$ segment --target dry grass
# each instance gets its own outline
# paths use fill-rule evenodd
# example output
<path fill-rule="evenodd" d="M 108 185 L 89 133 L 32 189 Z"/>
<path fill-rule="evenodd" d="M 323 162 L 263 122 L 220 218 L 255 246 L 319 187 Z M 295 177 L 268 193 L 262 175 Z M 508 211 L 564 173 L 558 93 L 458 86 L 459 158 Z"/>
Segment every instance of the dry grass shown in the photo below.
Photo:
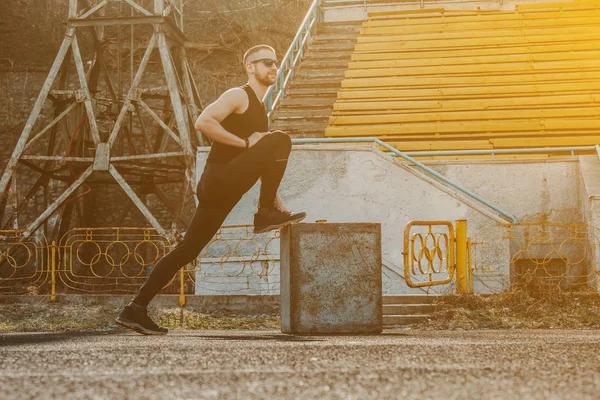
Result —
<path fill-rule="evenodd" d="M 113 322 L 120 310 L 113 307 L 103 306 L 89 306 L 69 305 L 48 303 L 32 304 L 18 303 L 20 304 L 3 304 L 0 310 L 0 333 L 13 332 L 46 332 L 89 331 L 122 329 Z M 246 316 L 224 315 L 208 315 L 185 309 L 181 312 L 180 308 L 154 308 L 149 312 L 160 324 L 172 330 L 185 329 L 203 330 L 262 329 L 279 329 L 280 323 L 278 316 L 268 315 Z"/>
<path fill-rule="evenodd" d="M 507 293 L 490 295 L 448 295 L 440 296 L 436 303 L 437 309 L 427 321 L 418 325 L 418 329 L 462 329 L 466 330 L 481 329 L 593 329 L 600 328 L 600 294 L 591 292 L 531 292 L 519 289 Z"/>

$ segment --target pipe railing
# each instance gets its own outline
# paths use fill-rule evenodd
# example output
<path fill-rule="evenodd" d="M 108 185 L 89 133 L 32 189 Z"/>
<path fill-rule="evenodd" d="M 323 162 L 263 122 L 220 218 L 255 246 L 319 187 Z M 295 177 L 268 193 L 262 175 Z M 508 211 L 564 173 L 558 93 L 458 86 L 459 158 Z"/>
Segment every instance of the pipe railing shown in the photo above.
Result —
<path fill-rule="evenodd" d="M 411 157 L 416 156 L 453 155 L 486 154 L 486 150 L 475 150 L 428 152 L 403 152 L 393 147 L 377 138 L 371 137 L 363 137 L 361 138 L 300 138 L 292 140 L 293 144 L 330 143 L 368 143 L 385 148 L 389 152 L 392 157 L 401 157 L 415 166 L 461 192 L 478 202 L 495 211 L 498 215 L 510 220 L 513 223 L 517 223 L 516 217 L 497 206 L 489 202 L 473 192 L 453 182 L 436 171 Z M 597 148 L 594 146 L 581 146 L 579 147 L 549 148 L 489 150 L 487 154 L 494 151 L 497 153 L 521 153 L 557 151 L 592 151 Z"/>
<path fill-rule="evenodd" d="M 305 48 L 310 42 L 312 31 L 322 19 L 322 15 L 321 0 L 314 0 L 307 13 L 293 41 L 284 57 L 281 61 L 277 75 L 275 84 L 270 87 L 263 97 L 263 102 L 266 106 L 268 116 L 270 119 L 277 104 L 285 97 L 285 90 L 291 79 L 293 78 L 295 69 L 304 56 Z"/>

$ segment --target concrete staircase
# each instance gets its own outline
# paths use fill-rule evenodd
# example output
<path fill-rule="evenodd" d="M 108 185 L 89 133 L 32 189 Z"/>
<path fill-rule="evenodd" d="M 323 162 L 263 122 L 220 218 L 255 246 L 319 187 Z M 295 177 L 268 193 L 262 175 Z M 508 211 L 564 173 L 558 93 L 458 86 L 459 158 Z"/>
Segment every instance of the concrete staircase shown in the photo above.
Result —
<path fill-rule="evenodd" d="M 414 324 L 425 320 L 437 309 L 433 302 L 437 295 L 418 295 L 410 294 L 408 295 L 383 295 L 383 321 L 384 327 L 389 327 Z"/>
<path fill-rule="evenodd" d="M 286 96 L 275 110 L 273 120 L 270 126 L 272 130 L 283 130 L 289 133 L 292 137 L 301 138 L 323 137 L 323 133 L 328 124 L 336 97 L 352 54 L 361 27 L 362 21 L 338 23 L 323 23 L 319 25 L 317 34 L 312 38 L 309 49 L 286 90 Z"/>

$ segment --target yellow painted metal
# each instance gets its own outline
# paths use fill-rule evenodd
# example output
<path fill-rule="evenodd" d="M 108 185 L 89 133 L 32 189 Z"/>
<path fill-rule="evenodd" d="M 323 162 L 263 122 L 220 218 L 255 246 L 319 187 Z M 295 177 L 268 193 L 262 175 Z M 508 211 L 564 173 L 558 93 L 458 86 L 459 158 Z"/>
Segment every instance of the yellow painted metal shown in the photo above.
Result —
<path fill-rule="evenodd" d="M 545 5 L 540 8 L 523 9 L 527 12 L 462 10 L 455 13 L 440 9 L 422 10 L 415 12 L 384 12 L 373 15 L 363 25 L 325 133 L 327 137 L 375 136 L 404 151 L 445 150 L 585 145 L 600 141 L 600 39 L 600 0 L 555 8 Z M 539 154 L 535 157 L 549 157 L 553 154 Z"/>
<path fill-rule="evenodd" d="M 179 301 L 179 305 L 180 307 L 184 307 L 186 303 L 185 288 L 185 268 L 181 268 L 180 271 L 180 288 Z"/>
<path fill-rule="evenodd" d="M 530 147 L 546 147 L 553 146 L 551 147 L 566 146 L 589 146 L 597 144 L 600 140 L 600 130 L 597 130 L 595 135 L 589 136 L 575 136 L 575 135 L 557 138 L 548 137 L 532 139 L 530 138 L 503 138 L 489 139 L 494 148 L 507 148 Z"/>
<path fill-rule="evenodd" d="M 473 293 L 473 275 L 472 258 L 472 254 L 471 241 L 470 237 L 467 237 L 467 262 L 468 284 L 468 293 Z"/>
<path fill-rule="evenodd" d="M 387 35 L 373 34 L 366 34 L 357 38 L 357 44 L 362 45 L 381 43 L 381 42 L 388 43 L 408 41 L 428 41 L 447 40 L 451 42 L 468 39 L 476 39 L 520 37 L 545 37 L 556 36 L 558 31 L 562 35 L 580 35 L 588 33 L 592 34 L 597 31 L 600 19 L 596 17 L 593 21 L 589 21 L 585 24 L 576 25 L 565 21 L 561 24 L 557 20 L 554 27 L 547 26 L 537 27 L 522 27 L 516 24 L 504 29 L 488 29 L 457 31 L 450 31 L 450 32 L 435 30 L 431 33 L 418 33 L 408 31 L 404 33 L 392 33 Z"/>
<path fill-rule="evenodd" d="M 52 242 L 51 251 L 51 287 L 50 298 L 51 302 L 56 300 L 56 249 L 57 249 L 55 240 Z"/>
<path fill-rule="evenodd" d="M 554 73 L 559 74 L 565 71 L 579 71 L 589 69 L 600 69 L 600 59 L 596 57 L 590 57 L 585 59 L 565 60 L 538 62 L 531 61 L 527 62 L 515 62 L 507 63 L 460 65 L 425 67 L 384 68 L 370 69 L 358 69 L 348 70 L 344 73 L 346 78 L 353 78 L 390 77 L 401 76 L 405 77 L 414 76 L 433 76 L 437 75 L 450 76 L 486 76 L 495 74 L 514 75 L 512 74 L 533 73 L 539 74 L 548 73 Z"/>
<path fill-rule="evenodd" d="M 0 262 L 5 263 L 3 273 L 0 277 L 0 290 L 6 294 L 23 294 L 38 290 L 49 293 L 50 300 L 56 300 L 58 281 L 71 292 L 100 293 L 134 293 L 146 279 L 146 270 L 173 247 L 169 239 L 161 235 L 153 228 L 105 227 L 101 228 L 78 228 L 70 230 L 57 242 L 48 243 L 42 235 L 24 237 L 25 231 L 17 230 L 0 230 Z M 169 287 L 171 293 L 178 293 L 181 308 L 186 304 L 185 287 L 186 280 L 195 284 L 208 283 L 214 292 L 231 293 L 227 286 L 242 281 L 251 288 L 255 285 L 264 285 L 265 273 L 270 274 L 279 258 L 272 251 L 273 241 L 279 239 L 278 230 L 257 236 L 252 233 L 252 225 L 224 225 L 205 248 L 198 269 L 195 264 L 186 265 L 181 269 L 179 286 L 173 286 L 174 278 L 163 288 Z M 241 269 L 233 273 L 224 268 L 224 264 L 233 261 L 241 264 Z M 208 278 L 198 279 L 197 271 L 209 271 Z M 268 285 L 278 284 L 277 277 L 269 275 Z M 248 279 L 253 274 L 262 279 Z M 223 285 L 223 290 L 214 290 L 219 285 Z"/>
<path fill-rule="evenodd" d="M 512 74 L 477 76 L 422 76 L 390 77 L 362 78 L 344 79 L 342 82 L 342 88 L 390 88 L 395 86 L 414 87 L 434 87 L 484 85 L 531 84 L 539 83 L 544 84 L 555 82 L 557 78 L 557 72 L 553 71 L 548 71 L 544 73 L 534 73 Z M 562 71 L 559 78 L 564 81 L 570 81 L 593 80 L 599 78 L 600 70 L 594 69 L 595 70 L 576 71 Z"/>
<path fill-rule="evenodd" d="M 523 65 L 528 64 L 536 67 L 544 65 L 539 63 L 563 61 L 582 60 L 597 60 L 600 56 L 600 44 L 595 44 L 597 48 L 593 50 L 575 51 L 571 48 L 569 51 L 554 53 L 522 54 L 516 54 L 494 55 L 490 56 L 482 55 L 474 55 L 470 57 L 453 57 L 416 59 L 392 60 L 368 61 L 353 61 L 348 64 L 348 70 L 374 70 L 400 68 L 413 68 L 430 67 L 447 68 L 453 66 L 459 66 L 468 68 L 474 66 L 479 66 L 479 70 L 487 70 L 491 64 L 500 64 Z M 521 68 L 524 70 L 528 68 Z"/>
<path fill-rule="evenodd" d="M 520 261 L 529 261 L 531 274 L 526 275 L 527 279 L 533 278 L 537 283 L 553 290 L 568 288 L 570 281 L 576 288 L 579 282 L 591 284 L 596 283 L 600 272 L 600 264 L 590 260 L 597 260 L 600 240 L 600 229 L 596 226 L 580 224 L 529 223 L 531 224 L 498 224 L 484 227 L 472 236 L 473 271 L 478 274 L 479 282 L 484 285 L 492 292 L 502 292 L 508 289 L 516 276 L 510 274 L 513 270 L 507 266 Z M 561 268 L 556 268 L 556 259 L 560 259 Z"/>
<path fill-rule="evenodd" d="M 568 8 L 579 7 L 596 6 L 600 6 L 600 1 L 594 0 L 579 0 L 581 1 L 558 2 L 555 3 L 553 2 L 544 3 L 518 4 L 514 7 L 517 11 L 532 10 L 552 8 Z"/>
<path fill-rule="evenodd" d="M 578 132 L 582 131 L 592 135 L 600 132 L 600 120 L 582 120 L 548 119 L 542 120 L 489 121 L 454 122 L 442 123 L 431 122 L 413 123 L 403 125 L 398 123 L 374 125 L 366 124 L 358 125 L 331 125 L 326 128 L 325 137 L 339 137 L 348 136 L 352 137 L 369 136 L 386 136 L 395 135 L 400 136 L 412 134 L 431 135 L 432 140 L 436 135 L 442 135 L 446 133 L 488 133 L 493 134 L 501 132 L 517 132 L 542 135 L 546 132 L 555 131 L 557 136 L 562 132 L 566 136 L 572 136 L 576 128 Z"/>
<path fill-rule="evenodd" d="M 591 103 L 600 103 L 600 93 L 589 94 L 534 96 L 524 97 L 502 97 L 483 99 L 458 99 L 420 100 L 414 99 L 403 101 L 396 101 L 392 100 L 384 101 L 375 101 L 339 102 L 335 103 L 333 107 L 334 115 L 346 115 L 346 112 L 354 111 L 358 112 L 373 111 L 399 111 L 403 113 L 407 113 L 413 111 L 432 110 L 451 110 L 452 112 L 480 110 L 483 109 L 522 109 L 534 107 L 559 106 L 563 107 L 583 105 L 588 105 Z"/>
<path fill-rule="evenodd" d="M 418 48 L 411 51 L 402 50 L 383 52 L 355 52 L 350 56 L 353 62 L 363 61 L 408 60 L 418 61 L 430 58 L 442 60 L 447 59 L 450 61 L 456 59 L 461 60 L 461 58 L 472 59 L 475 57 L 506 56 L 523 54 L 528 55 L 577 51 L 599 50 L 600 44 L 598 41 L 587 41 L 574 41 L 562 43 L 548 43 L 530 44 L 525 46 L 487 47 L 482 47 L 467 49 L 455 49 L 451 47 L 443 49 L 430 49 L 427 51 L 422 51 Z"/>
<path fill-rule="evenodd" d="M 403 41 L 368 43 L 356 43 L 354 51 L 361 52 L 395 51 L 416 50 L 422 51 L 447 49 L 464 49 L 476 47 L 513 46 L 522 46 L 530 44 L 557 43 L 562 43 L 576 41 L 588 41 L 599 40 L 600 36 L 600 32 L 596 29 L 578 32 L 563 36 L 554 34 L 555 35 L 526 35 L 511 37 L 466 38 L 449 40 L 442 38 L 427 40 Z"/>
<path fill-rule="evenodd" d="M 438 141 L 431 139 L 432 140 L 414 141 L 403 141 L 393 142 L 395 141 L 386 142 L 390 145 L 402 151 L 424 151 L 433 150 L 431 151 L 440 150 L 462 150 L 467 149 L 474 150 L 493 149 L 494 147 L 487 141 L 478 140 L 448 141 Z"/>
<path fill-rule="evenodd" d="M 404 232 L 404 247 L 403 251 L 404 267 L 404 277 L 408 286 L 413 288 L 447 284 L 451 282 L 454 276 L 455 263 L 454 256 L 454 228 L 451 222 L 447 221 L 410 221 L 406 226 Z M 427 228 L 426 232 L 411 233 L 411 229 L 418 226 Z M 448 230 L 442 232 L 434 231 L 434 227 L 443 227 Z M 447 275 L 440 279 L 435 276 L 443 274 Z M 421 277 L 422 279 L 415 279 Z"/>
<path fill-rule="evenodd" d="M 422 14 L 431 13 L 442 13 L 446 10 L 443 8 L 429 8 L 425 9 L 421 9 L 399 10 L 393 10 L 377 11 L 369 12 L 368 14 L 369 20 L 384 17 L 402 15 Z"/>
<path fill-rule="evenodd" d="M 484 23 L 492 21 L 501 21 L 506 20 L 513 21 L 517 21 L 533 19 L 555 19 L 563 17 L 576 16 L 585 17 L 596 11 L 599 7 L 593 6 L 568 9 L 556 10 L 541 10 L 534 12 L 524 12 L 499 11 L 475 13 L 453 13 L 448 10 L 442 15 L 434 15 L 411 18 L 407 16 L 396 18 L 375 19 L 364 22 L 362 26 L 366 28 L 394 26 L 444 25 L 449 24 L 475 22 L 480 22 Z"/>
<path fill-rule="evenodd" d="M 515 29 L 519 31 L 526 31 L 555 26 L 556 28 L 563 27 L 575 27 L 585 25 L 596 25 L 600 16 L 600 11 L 588 11 L 579 15 L 571 15 L 567 17 L 557 18 L 518 20 L 473 21 L 449 24 L 450 23 L 439 24 L 406 26 L 401 22 L 394 26 L 376 27 L 363 27 L 360 31 L 360 40 L 364 40 L 376 36 L 397 36 L 430 34 L 445 35 L 462 33 L 462 36 L 468 36 L 471 34 L 479 34 L 476 32 L 501 32 L 511 29 Z"/>
<path fill-rule="evenodd" d="M 384 99 L 390 101 L 423 100 L 421 101 L 436 100 L 491 99 L 506 97 L 512 97 L 536 94 L 543 96 L 552 95 L 592 94 L 600 90 L 600 79 L 583 81 L 530 84 L 519 84 L 496 86 L 477 86 L 434 88 L 393 88 L 371 89 L 341 89 L 337 95 L 337 103 L 361 101 L 366 102 L 380 101 Z"/>
<path fill-rule="evenodd" d="M 456 288 L 458 294 L 464 294 L 468 293 L 467 278 L 468 273 L 467 270 L 467 221 L 463 219 L 456 221 Z"/>
<path fill-rule="evenodd" d="M 599 118 L 596 127 L 600 128 L 600 106 L 588 106 L 586 107 L 566 108 L 529 109 L 517 110 L 487 110 L 450 112 L 427 112 L 407 114 L 396 113 L 390 114 L 355 116 L 335 116 L 330 118 L 331 125 L 409 124 L 414 123 L 440 123 L 460 121 L 508 121 L 512 119 L 526 120 L 536 119 L 570 118 L 587 119 Z M 539 124 L 544 121 L 534 121 Z M 569 128 L 578 128 L 574 125 Z"/>

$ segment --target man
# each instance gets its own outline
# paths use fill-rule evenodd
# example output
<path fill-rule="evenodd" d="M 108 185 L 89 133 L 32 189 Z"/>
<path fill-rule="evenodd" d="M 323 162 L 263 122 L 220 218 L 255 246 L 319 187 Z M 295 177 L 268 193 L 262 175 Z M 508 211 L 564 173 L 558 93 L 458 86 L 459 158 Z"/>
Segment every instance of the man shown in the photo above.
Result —
<path fill-rule="evenodd" d="M 259 45 L 248 50 L 244 56 L 244 64 L 249 82 L 241 87 L 228 90 L 220 98 L 205 109 L 194 124 L 196 128 L 213 141 L 206 165 L 196 191 L 199 203 L 190 225 L 183 239 L 173 250 L 158 261 L 147 280 L 131 303 L 125 307 L 116 320 L 118 324 L 144 334 L 155 335 L 166 334 L 168 330 L 155 324 L 147 313 L 147 305 L 180 269 L 195 259 L 221 226 L 227 216 L 241 198 L 261 178 L 259 208 L 254 217 L 254 233 L 261 233 L 301 221 L 307 215 L 303 212 L 293 213 L 285 209 L 277 193 L 278 188 L 285 171 L 291 148 L 291 138 L 281 131 L 268 132 L 268 121 L 264 106 L 260 100 L 277 78 L 277 62 L 274 49 L 265 45 Z"/>

